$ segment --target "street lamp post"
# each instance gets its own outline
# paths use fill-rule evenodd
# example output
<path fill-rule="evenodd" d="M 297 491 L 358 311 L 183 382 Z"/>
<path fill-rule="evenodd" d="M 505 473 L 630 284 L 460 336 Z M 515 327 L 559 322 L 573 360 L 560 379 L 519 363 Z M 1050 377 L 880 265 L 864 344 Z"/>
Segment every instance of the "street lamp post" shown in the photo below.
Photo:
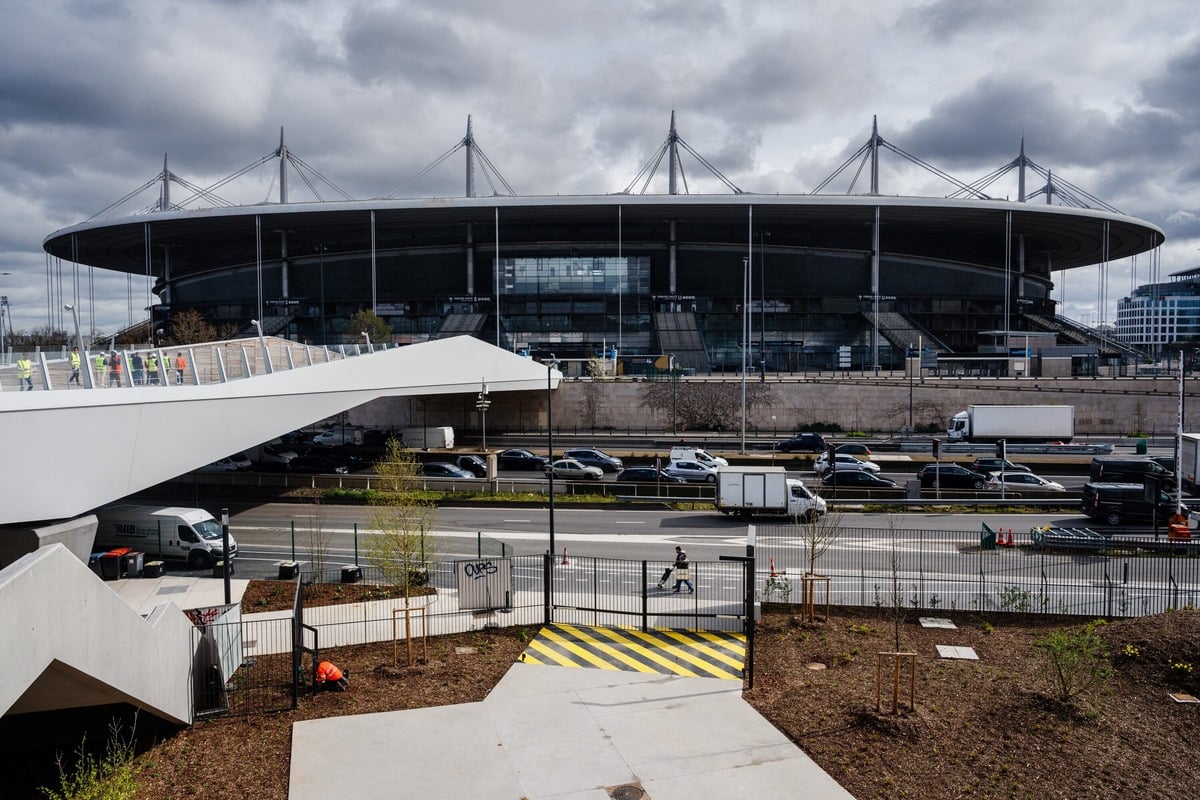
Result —
<path fill-rule="evenodd" d="M 552 352 L 549 359 L 545 362 L 547 367 L 547 410 L 548 432 L 548 461 L 549 501 L 549 551 L 552 558 L 555 551 L 555 523 L 554 471 L 552 405 L 552 371 L 560 363 Z"/>
<path fill-rule="evenodd" d="M 672 435 L 676 434 L 678 430 L 677 421 L 677 398 L 678 376 L 675 366 L 675 355 L 672 353 L 669 358 L 669 366 L 672 383 Z"/>
<path fill-rule="evenodd" d="M 771 236 L 770 232 L 760 230 L 760 338 L 760 381 L 765 381 L 766 352 L 765 347 L 765 245 L 764 239 Z"/>
<path fill-rule="evenodd" d="M 744 455 L 746 451 L 746 381 L 748 334 L 748 300 L 749 278 L 749 258 L 744 256 L 742 260 L 743 270 L 743 292 L 741 342 L 741 408 L 740 431 L 740 453 Z"/>
<path fill-rule="evenodd" d="M 80 355 L 84 383 L 84 387 L 89 389 L 94 388 L 94 381 L 92 371 L 92 361 L 88 356 L 83 344 L 80 328 L 78 312 L 75 306 L 71 304 L 66 304 L 64 309 L 72 312 L 75 332 L 76 342 Z"/>
<path fill-rule="evenodd" d="M 0 363 L 7 363 L 7 351 L 5 343 L 5 331 L 4 327 L 5 321 L 5 313 L 8 308 L 8 299 L 6 295 L 0 295 Z M 11 275 L 11 272 L 0 272 L 0 277 L 6 277 Z"/>
<path fill-rule="evenodd" d="M 910 341 L 906 355 L 906 369 L 908 373 L 909 393 L 909 430 L 911 435 L 913 428 L 914 419 L 913 414 L 913 378 L 912 355 L 912 344 Z"/>
<path fill-rule="evenodd" d="M 481 390 L 477 397 L 476 407 L 480 413 L 482 436 L 482 448 L 485 453 L 487 452 L 486 430 L 486 413 L 492 402 L 488 399 L 488 390 L 486 381 L 482 381 Z"/>

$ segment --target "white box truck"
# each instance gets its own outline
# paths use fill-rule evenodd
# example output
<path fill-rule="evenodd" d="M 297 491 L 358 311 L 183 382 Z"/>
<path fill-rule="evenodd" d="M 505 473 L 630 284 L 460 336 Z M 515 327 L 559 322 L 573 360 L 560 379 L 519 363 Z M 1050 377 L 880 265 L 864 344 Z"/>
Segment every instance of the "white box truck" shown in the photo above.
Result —
<path fill-rule="evenodd" d="M 737 516 L 747 520 L 756 515 L 784 515 L 808 522 L 814 521 L 826 512 L 826 504 L 823 498 L 813 495 L 800 480 L 789 478 L 784 467 L 761 466 L 757 467 L 734 467 L 727 466 L 718 468 L 717 475 L 716 507 L 720 513 Z"/>
<path fill-rule="evenodd" d="M 95 543 L 97 548 L 129 547 L 156 559 L 161 551 L 164 560 L 186 560 L 193 569 L 209 568 L 223 559 L 221 524 L 206 510 L 195 508 L 119 504 L 100 509 L 96 513 L 98 521 Z M 235 539 L 230 535 L 230 560 L 236 557 L 238 549 Z"/>
<path fill-rule="evenodd" d="M 1066 405 L 970 405 L 967 410 L 955 414 L 947 431 L 948 440 L 954 442 L 992 442 L 1003 439 L 1012 442 L 1068 442 L 1074 437 L 1074 406 Z"/>
<path fill-rule="evenodd" d="M 453 449 L 455 440 L 453 427 L 428 427 L 402 428 L 399 434 L 403 446 L 412 449 Z"/>
<path fill-rule="evenodd" d="M 1179 464 L 1177 465 L 1176 474 L 1180 481 L 1183 489 L 1194 494 L 1197 486 L 1197 475 L 1200 470 L 1200 434 L 1190 434 L 1186 433 L 1182 435 Z"/>

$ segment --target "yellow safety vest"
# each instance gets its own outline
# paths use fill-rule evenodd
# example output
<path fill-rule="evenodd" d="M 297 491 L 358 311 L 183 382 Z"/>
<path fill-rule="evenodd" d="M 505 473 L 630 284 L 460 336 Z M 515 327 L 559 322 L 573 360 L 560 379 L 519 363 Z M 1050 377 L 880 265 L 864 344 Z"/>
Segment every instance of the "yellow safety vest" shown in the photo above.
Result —
<path fill-rule="evenodd" d="M 17 360 L 19 379 L 26 379 L 31 377 L 32 364 L 31 360 L 26 358 Z"/>
<path fill-rule="evenodd" d="M 79 369 L 81 363 L 80 361 L 80 357 L 77 351 L 73 351 L 70 355 L 70 364 L 71 368 L 75 370 Z"/>

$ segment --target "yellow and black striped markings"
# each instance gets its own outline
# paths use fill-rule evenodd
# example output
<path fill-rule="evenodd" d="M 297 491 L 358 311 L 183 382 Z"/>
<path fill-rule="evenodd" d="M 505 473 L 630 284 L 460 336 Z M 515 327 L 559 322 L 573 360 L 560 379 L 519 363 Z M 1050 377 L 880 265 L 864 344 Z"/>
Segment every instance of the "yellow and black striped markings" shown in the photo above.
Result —
<path fill-rule="evenodd" d="M 676 675 L 690 677 L 712 677 L 742 680 L 746 645 L 745 635 L 738 633 L 657 629 L 643 632 L 635 629 L 573 626 L 559 623 L 544 626 L 518 659 L 524 663 Z"/>

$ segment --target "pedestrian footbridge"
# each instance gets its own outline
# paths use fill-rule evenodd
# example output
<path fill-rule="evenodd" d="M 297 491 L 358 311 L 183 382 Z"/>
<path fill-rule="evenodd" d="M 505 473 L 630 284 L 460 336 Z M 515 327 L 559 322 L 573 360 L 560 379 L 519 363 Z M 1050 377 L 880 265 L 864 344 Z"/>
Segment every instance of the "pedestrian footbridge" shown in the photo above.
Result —
<path fill-rule="evenodd" d="M 68 361 L 39 359 L 32 390 L 20 391 L 12 370 L 4 370 L 0 395 L 0 431 L 4 432 L 5 459 L 0 459 L 0 481 L 7 497 L 0 507 L 0 526 L 67 519 L 291 431 L 381 397 L 475 393 L 483 380 L 491 392 L 542 390 L 558 385 L 560 372 L 472 337 L 461 336 L 402 347 L 328 350 L 268 337 L 152 351 L 124 351 L 120 378 L 97 375 L 91 357 L 84 362 L 79 389 L 71 381 Z M 153 351 L 163 367 L 153 375 L 128 368 L 136 352 L 145 364 Z M 187 367 L 179 373 L 173 365 L 181 352 Z"/>

